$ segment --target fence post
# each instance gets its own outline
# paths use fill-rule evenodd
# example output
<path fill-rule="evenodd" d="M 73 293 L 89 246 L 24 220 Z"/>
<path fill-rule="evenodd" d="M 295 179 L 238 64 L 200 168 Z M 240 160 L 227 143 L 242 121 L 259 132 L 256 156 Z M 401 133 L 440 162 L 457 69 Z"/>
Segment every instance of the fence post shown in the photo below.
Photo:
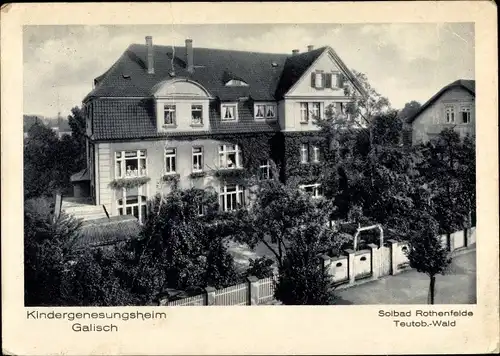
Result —
<path fill-rule="evenodd" d="M 210 306 L 215 305 L 215 295 L 216 289 L 212 287 L 209 286 L 205 288 L 205 304 L 206 306 Z"/>
<path fill-rule="evenodd" d="M 396 252 L 398 244 L 397 240 L 391 239 L 387 241 L 390 243 L 391 255 L 391 274 L 394 275 L 399 274 L 398 267 L 396 256 Z"/>
<path fill-rule="evenodd" d="M 372 279 L 375 280 L 380 276 L 380 262 L 381 264 L 380 257 L 380 250 L 377 246 L 376 244 L 371 243 L 367 245 L 370 248 L 371 252 L 371 265 Z"/>
<path fill-rule="evenodd" d="M 324 254 L 320 256 L 320 260 L 322 264 L 322 269 L 323 273 L 329 266 L 330 258 L 328 255 Z M 330 271 L 327 271 L 328 275 L 331 276 Z"/>
<path fill-rule="evenodd" d="M 259 303 L 259 292 L 260 282 L 258 278 L 254 276 L 249 276 L 248 275 L 247 280 L 249 284 L 249 305 L 258 305 Z"/>
<path fill-rule="evenodd" d="M 345 252 L 348 256 L 348 267 L 349 283 L 352 284 L 355 282 L 355 274 L 354 267 L 355 251 L 352 249 L 346 249 Z"/>

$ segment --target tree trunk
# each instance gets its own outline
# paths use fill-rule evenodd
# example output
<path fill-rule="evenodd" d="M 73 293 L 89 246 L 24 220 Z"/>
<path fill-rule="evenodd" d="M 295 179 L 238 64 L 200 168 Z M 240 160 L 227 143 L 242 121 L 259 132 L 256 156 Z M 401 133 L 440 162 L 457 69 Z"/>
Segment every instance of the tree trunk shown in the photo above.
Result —
<path fill-rule="evenodd" d="M 436 279 L 435 275 L 431 275 L 433 276 L 430 276 L 430 281 L 428 297 L 428 304 L 434 304 L 435 285 L 435 279 Z"/>

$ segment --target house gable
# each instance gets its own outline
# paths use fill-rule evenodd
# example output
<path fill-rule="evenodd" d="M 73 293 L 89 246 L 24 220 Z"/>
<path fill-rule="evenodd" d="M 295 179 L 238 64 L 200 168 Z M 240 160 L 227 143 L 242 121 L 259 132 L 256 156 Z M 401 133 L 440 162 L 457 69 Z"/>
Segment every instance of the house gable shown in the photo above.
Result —
<path fill-rule="evenodd" d="M 361 86 L 342 61 L 330 47 L 326 47 L 324 50 L 295 83 L 284 95 L 285 98 L 302 97 L 311 97 L 330 98 L 334 97 L 340 99 L 346 97 L 344 89 L 344 85 L 348 85 L 355 89 L 357 95 L 361 95 L 362 91 Z M 315 73 L 324 74 L 320 80 L 323 83 L 319 83 L 316 77 Z"/>

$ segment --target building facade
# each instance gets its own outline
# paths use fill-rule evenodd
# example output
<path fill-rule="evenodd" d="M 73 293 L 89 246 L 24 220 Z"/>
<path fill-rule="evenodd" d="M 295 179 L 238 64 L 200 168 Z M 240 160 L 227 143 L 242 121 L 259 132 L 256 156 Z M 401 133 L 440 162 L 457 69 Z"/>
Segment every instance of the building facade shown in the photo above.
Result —
<path fill-rule="evenodd" d="M 415 115 L 409 119 L 408 123 L 411 125 L 412 144 L 424 143 L 437 136 L 444 128 L 452 128 L 458 132 L 462 138 L 468 135 L 475 136 L 475 81 L 471 80 L 457 80 L 443 88 L 425 103 Z"/>
<path fill-rule="evenodd" d="M 310 45 L 304 53 L 277 54 L 198 48 L 194 48 L 192 40 L 186 40 L 185 47 L 155 46 L 148 35 L 145 45 L 131 45 L 108 71 L 94 80 L 94 88 L 82 102 L 87 122 L 87 153 L 91 198 L 96 205 L 104 205 L 109 215 L 134 215 L 142 220 L 146 213 L 146 201 L 158 193 L 166 193 L 175 187 L 184 188 L 194 187 L 214 189 L 219 195 L 221 209 L 228 211 L 245 204 L 248 194 L 245 184 L 246 178 L 253 176 L 263 179 L 271 178 L 272 166 L 279 167 L 280 179 L 285 180 L 291 176 L 303 177 L 302 188 L 315 196 L 321 196 L 321 188 L 314 180 L 314 173 L 322 158 L 322 145 L 314 119 L 323 116 L 327 107 L 342 111 L 350 97 L 346 96 L 346 89 L 362 94 L 363 88 L 331 47 L 315 48 Z"/>

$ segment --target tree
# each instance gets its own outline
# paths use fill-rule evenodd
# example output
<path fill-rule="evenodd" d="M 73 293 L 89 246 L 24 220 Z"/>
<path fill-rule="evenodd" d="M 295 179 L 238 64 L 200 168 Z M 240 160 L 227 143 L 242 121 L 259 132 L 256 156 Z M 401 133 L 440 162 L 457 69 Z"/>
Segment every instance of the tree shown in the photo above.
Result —
<path fill-rule="evenodd" d="M 25 199 L 28 199 L 41 196 L 52 196 L 56 190 L 68 190 L 71 186 L 70 175 L 83 168 L 85 158 L 81 156 L 82 149 L 79 143 L 72 137 L 66 135 L 59 139 L 54 131 L 41 122 L 36 122 L 29 129 L 28 136 L 24 144 L 24 189 Z"/>
<path fill-rule="evenodd" d="M 71 252 L 72 243 L 78 238 L 79 234 L 80 223 L 72 217 L 62 213 L 55 222 L 52 213 L 53 205 L 49 200 L 41 198 L 26 201 L 24 209 L 24 250 L 25 306 L 56 306 L 65 304 L 63 289 L 64 276 L 68 267 L 68 257 Z"/>
<path fill-rule="evenodd" d="M 403 122 L 407 122 L 407 120 L 411 118 L 420 110 L 421 106 L 422 105 L 418 102 L 413 100 L 405 104 L 405 106 L 399 112 L 398 116 Z"/>
<path fill-rule="evenodd" d="M 186 190 L 173 190 L 168 196 L 156 196 L 150 204 L 150 211 L 140 238 L 132 243 L 131 250 L 133 254 L 133 283 L 132 288 L 134 293 L 142 295 L 144 301 L 154 300 L 167 288 L 182 290 L 195 290 L 208 286 L 220 288 L 233 284 L 237 278 L 232 259 L 224 243 L 224 239 L 233 234 L 238 233 L 242 228 L 237 214 L 227 214 L 219 211 L 218 200 L 216 194 L 208 191 L 193 188 Z M 202 207 L 204 212 L 204 216 L 199 216 L 199 212 Z"/>
<path fill-rule="evenodd" d="M 439 233 L 449 235 L 455 231 L 462 229 L 469 219 L 471 211 L 475 208 L 475 156 L 474 145 L 468 138 L 466 143 L 460 137 L 458 133 L 452 129 L 444 129 L 437 138 L 420 147 L 423 158 L 419 166 L 420 171 L 431 193 L 431 197 L 435 212 L 434 216 L 439 224 Z"/>
<path fill-rule="evenodd" d="M 320 233 L 324 250 L 335 246 L 340 242 L 329 238 L 333 236 L 327 233 L 331 229 L 328 224 L 330 216 L 335 209 L 329 201 L 320 199 L 316 201 L 293 185 L 284 185 L 277 178 L 260 182 L 253 190 L 254 198 L 249 214 L 245 215 L 245 226 L 244 233 L 234 237 L 253 248 L 261 242 L 275 257 L 278 267 L 282 266 L 285 256 L 290 250 L 289 245 L 296 236 L 295 231 L 298 227 L 317 223 L 321 228 Z"/>
<path fill-rule="evenodd" d="M 410 262 L 410 266 L 420 272 L 427 274 L 430 279 L 428 299 L 428 304 L 434 304 L 434 300 L 436 275 L 444 273 L 447 267 L 452 261 L 442 244 L 438 234 L 438 222 L 431 216 L 427 214 L 423 214 L 419 220 L 418 227 L 411 237 L 407 256 Z"/>
<path fill-rule="evenodd" d="M 326 239 L 334 239 L 333 230 L 325 230 L 323 225 L 318 221 L 313 221 L 305 225 L 299 226 L 291 232 L 289 238 L 291 242 L 284 260 L 279 269 L 279 275 L 275 291 L 275 297 L 286 305 L 328 305 L 334 302 L 333 285 L 331 278 L 321 264 L 319 256 L 324 250 L 324 242 L 323 240 L 325 231 L 331 235 Z"/>
<path fill-rule="evenodd" d="M 76 170 L 80 170 L 86 167 L 86 119 L 84 113 L 82 109 L 77 106 L 71 109 L 71 113 L 68 117 L 68 122 L 72 132 L 71 138 L 74 142 L 75 157 L 76 163 Z"/>

